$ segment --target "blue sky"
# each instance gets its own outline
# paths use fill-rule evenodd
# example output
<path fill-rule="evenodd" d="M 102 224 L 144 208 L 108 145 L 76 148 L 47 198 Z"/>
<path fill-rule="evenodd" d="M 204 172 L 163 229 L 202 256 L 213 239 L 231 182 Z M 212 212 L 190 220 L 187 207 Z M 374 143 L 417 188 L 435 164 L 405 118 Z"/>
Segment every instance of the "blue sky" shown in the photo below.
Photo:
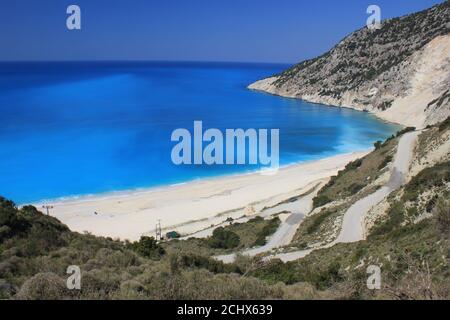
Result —
<path fill-rule="evenodd" d="M 0 0 L 0 60 L 153 60 L 208 61 L 275 62 L 291 63 L 316 56 L 326 51 L 347 34 L 363 26 L 367 18 L 366 9 L 371 3 L 381 6 L 383 19 L 398 16 L 424 9 L 443 1 L 434 0 L 226 0 L 26 0 Z M 82 30 L 70 31 L 66 28 L 66 8 L 71 4 L 80 5 L 82 13 Z"/>

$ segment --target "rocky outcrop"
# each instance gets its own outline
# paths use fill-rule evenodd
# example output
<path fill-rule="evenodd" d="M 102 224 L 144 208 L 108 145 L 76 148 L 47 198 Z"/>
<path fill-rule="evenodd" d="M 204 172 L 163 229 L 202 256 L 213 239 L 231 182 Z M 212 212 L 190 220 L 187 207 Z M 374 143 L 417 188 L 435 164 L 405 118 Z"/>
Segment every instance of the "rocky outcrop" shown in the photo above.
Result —
<path fill-rule="evenodd" d="M 384 21 L 379 30 L 370 30 L 365 27 L 349 35 L 327 53 L 314 59 L 301 62 L 280 74 L 251 84 L 248 88 L 287 97 L 297 98 L 316 103 L 346 107 L 373 112 L 382 119 L 409 126 L 422 127 L 442 121 L 450 115 L 450 2 L 446 1 L 427 10 L 399 18 Z"/>

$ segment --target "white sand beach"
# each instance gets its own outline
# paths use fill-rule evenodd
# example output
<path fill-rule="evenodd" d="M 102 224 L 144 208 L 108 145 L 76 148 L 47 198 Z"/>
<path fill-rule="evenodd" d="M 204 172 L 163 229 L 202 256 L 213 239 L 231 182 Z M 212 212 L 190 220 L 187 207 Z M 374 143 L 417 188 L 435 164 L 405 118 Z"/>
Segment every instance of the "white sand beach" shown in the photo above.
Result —
<path fill-rule="evenodd" d="M 238 218 L 245 214 L 257 214 L 265 207 L 276 204 L 294 195 L 335 174 L 349 162 L 366 154 L 371 150 L 343 154 L 319 160 L 289 166 L 281 169 L 275 175 L 263 175 L 259 173 L 245 174 L 199 180 L 179 185 L 120 192 L 62 200 L 48 201 L 44 203 L 35 203 L 36 207 L 40 208 L 44 205 L 51 205 L 50 214 L 69 226 L 71 230 L 81 232 L 88 231 L 95 235 L 124 239 L 135 240 L 139 239 L 141 235 L 154 235 L 155 227 L 160 218 L 163 233 L 173 229 L 184 235 L 193 233 L 224 221 L 227 217 Z"/>

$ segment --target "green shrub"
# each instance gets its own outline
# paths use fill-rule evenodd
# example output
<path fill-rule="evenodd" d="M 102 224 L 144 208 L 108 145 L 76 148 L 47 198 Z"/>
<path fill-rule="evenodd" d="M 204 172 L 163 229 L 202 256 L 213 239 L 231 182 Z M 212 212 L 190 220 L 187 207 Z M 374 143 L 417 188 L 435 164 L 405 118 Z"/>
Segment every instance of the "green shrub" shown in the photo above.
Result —
<path fill-rule="evenodd" d="M 349 163 L 345 166 L 346 171 L 358 169 L 362 164 L 363 163 L 363 159 L 357 159 Z"/>
<path fill-rule="evenodd" d="M 281 221 L 278 217 L 276 217 L 269 220 L 269 221 L 258 234 L 254 244 L 254 246 L 261 246 L 265 245 L 267 241 L 266 238 L 276 232 Z"/>
<path fill-rule="evenodd" d="M 443 131 L 449 127 L 450 125 L 450 117 L 447 117 L 446 120 L 445 120 L 439 124 L 439 131 Z"/>
<path fill-rule="evenodd" d="M 436 205 L 434 209 L 434 215 L 436 218 L 436 220 L 438 227 L 442 233 L 448 235 L 448 234 L 450 230 L 450 205 L 449 200 L 443 199 L 445 198 L 440 198 L 436 203 Z"/>
<path fill-rule="evenodd" d="M 266 264 L 261 268 L 259 268 L 250 273 L 251 275 L 268 282 L 273 284 L 275 283 L 282 282 L 286 284 L 292 284 L 301 281 L 301 274 L 294 268 L 292 262 L 284 263 L 280 260 L 276 259 L 272 259 Z"/>
<path fill-rule="evenodd" d="M 120 282 L 126 279 L 122 279 L 122 274 L 113 270 L 105 268 L 99 268 L 82 273 L 81 282 L 81 292 L 84 297 L 91 299 L 106 299 L 110 298 L 120 290 Z"/>
<path fill-rule="evenodd" d="M 427 213 L 431 213 L 435 207 L 436 205 L 437 199 L 438 201 L 438 196 L 436 195 L 434 195 L 427 203 L 425 207 Z"/>
<path fill-rule="evenodd" d="M 22 217 L 18 215 L 18 210 L 13 202 L 2 197 L 0 197 L 0 224 L 3 228 L 0 234 L 0 243 L 8 238 L 24 232 L 30 228 L 30 224 Z"/>
<path fill-rule="evenodd" d="M 422 193 L 425 190 L 431 189 L 433 187 L 440 187 L 449 182 L 450 182 L 450 162 L 443 162 L 445 163 L 440 163 L 432 167 L 426 168 L 413 177 L 409 183 L 405 186 L 405 190 L 403 198 L 404 201 L 412 201 L 416 199 L 418 194 Z"/>
<path fill-rule="evenodd" d="M 308 234 L 311 234 L 317 231 L 322 223 L 330 216 L 334 213 L 336 212 L 332 210 L 322 210 L 322 211 L 313 216 L 312 219 L 313 219 L 311 223 L 307 228 L 307 230 L 306 230 Z"/>
<path fill-rule="evenodd" d="M 364 188 L 364 185 L 356 183 L 352 183 L 349 187 L 346 188 L 346 192 L 347 191 L 349 195 L 352 195 L 357 193 Z"/>
<path fill-rule="evenodd" d="M 47 272 L 48 273 L 39 273 L 25 281 L 15 298 L 25 300 L 51 300 L 62 299 L 68 296 L 68 291 L 66 287 L 65 281 L 56 274 Z"/>
<path fill-rule="evenodd" d="M 325 289 L 331 286 L 333 283 L 342 281 L 343 277 L 340 272 L 341 265 L 337 262 L 332 262 L 328 267 L 321 270 L 315 270 L 311 273 L 311 277 L 310 282 L 314 284 L 317 289 Z"/>
<path fill-rule="evenodd" d="M 213 248 L 231 249 L 236 247 L 240 245 L 240 240 L 239 236 L 235 233 L 227 230 L 222 227 L 221 227 L 214 229 L 212 237 L 209 240 L 209 246 Z"/>
<path fill-rule="evenodd" d="M 397 132 L 396 135 L 398 137 L 408 132 L 411 132 L 416 130 L 416 128 L 414 127 L 407 127 Z"/>
<path fill-rule="evenodd" d="M 163 247 L 161 247 L 153 237 L 142 236 L 138 242 L 134 242 L 129 245 L 130 248 L 142 256 L 145 257 L 153 259 L 160 259 L 163 254 L 164 256 L 165 252 L 165 251 Z"/>
<path fill-rule="evenodd" d="M 332 202 L 332 199 L 325 195 L 317 195 L 317 196 L 313 198 L 313 207 L 316 208 L 324 205 L 328 203 Z"/>
<path fill-rule="evenodd" d="M 0 299 L 7 299 L 13 296 L 17 291 L 17 287 L 7 281 L 3 279 L 0 279 Z"/>
<path fill-rule="evenodd" d="M 251 223 L 260 222 L 264 220 L 264 218 L 260 216 L 256 216 L 254 217 L 249 220 L 248 219 L 248 223 Z"/>
<path fill-rule="evenodd" d="M 382 161 L 378 167 L 378 170 L 380 170 L 384 168 L 393 160 L 393 156 L 389 155 L 388 156 L 387 155 L 383 161 Z"/>
<path fill-rule="evenodd" d="M 193 254 L 188 255 L 182 255 L 181 258 L 177 259 L 178 263 L 178 268 L 183 268 L 187 267 L 194 268 L 202 268 L 214 273 L 232 272 L 236 271 L 231 264 L 229 267 L 222 262 L 211 258 L 199 255 Z"/>
<path fill-rule="evenodd" d="M 404 219 L 405 212 L 403 204 L 400 202 L 395 202 L 389 210 L 387 220 L 376 226 L 371 230 L 370 237 L 374 237 L 386 234 L 392 231 L 396 228 L 400 226 Z"/>

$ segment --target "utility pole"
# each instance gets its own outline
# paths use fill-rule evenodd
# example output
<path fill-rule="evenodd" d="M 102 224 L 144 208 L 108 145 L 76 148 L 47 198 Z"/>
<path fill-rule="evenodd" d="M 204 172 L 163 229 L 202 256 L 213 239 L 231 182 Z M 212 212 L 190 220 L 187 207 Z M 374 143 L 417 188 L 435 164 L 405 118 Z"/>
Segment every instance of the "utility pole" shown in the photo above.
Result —
<path fill-rule="evenodd" d="M 158 221 L 156 225 L 156 238 L 154 239 L 158 240 L 156 241 L 161 240 L 162 236 L 161 225 L 160 219 L 158 219 Z"/>
<path fill-rule="evenodd" d="M 49 209 L 53 209 L 53 206 L 47 205 L 43 205 L 42 208 L 46 209 L 47 216 L 48 214 L 49 216 Z"/>

